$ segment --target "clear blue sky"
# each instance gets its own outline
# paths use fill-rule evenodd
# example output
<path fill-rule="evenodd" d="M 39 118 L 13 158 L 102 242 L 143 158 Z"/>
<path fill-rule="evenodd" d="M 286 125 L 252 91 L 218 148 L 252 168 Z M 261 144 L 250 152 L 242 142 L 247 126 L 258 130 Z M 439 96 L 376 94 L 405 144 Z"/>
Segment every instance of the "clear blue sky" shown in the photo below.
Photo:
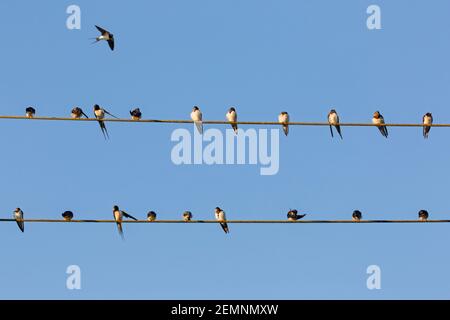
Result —
<path fill-rule="evenodd" d="M 92 115 L 92 105 L 98 103 L 117 115 L 126 118 L 131 107 L 139 106 L 145 118 L 187 119 L 194 103 L 200 106 L 206 119 L 222 120 L 229 105 L 236 105 L 240 120 L 274 121 L 281 110 L 289 111 L 292 121 L 324 121 L 330 108 L 335 106 L 343 122 L 370 122 L 374 110 L 380 110 L 387 122 L 419 122 L 424 112 L 432 111 L 436 123 L 450 123 L 450 3 L 446 1 L 237 1 L 134 1 L 126 4 L 107 1 L 4 1 L 0 2 L 0 35 L 2 39 L 0 85 L 1 114 L 22 115 L 26 106 L 35 105 L 39 116 L 66 116 L 76 104 Z M 107 124 L 112 140 L 105 142 L 96 123 L 53 122 L 0 120 L 1 217 L 10 218 L 15 207 L 21 207 L 28 218 L 59 218 L 62 211 L 70 209 L 80 218 L 111 219 L 114 204 L 143 219 L 148 210 L 156 210 L 159 218 L 178 219 L 187 208 L 199 219 L 212 219 L 214 207 L 221 206 L 230 219 L 284 219 L 289 208 L 307 211 L 309 219 L 348 219 L 355 208 L 361 210 L 367 219 L 415 219 L 419 209 L 428 209 L 432 218 L 450 218 L 448 191 L 450 153 L 447 128 L 432 128 L 429 141 L 423 140 L 420 128 L 390 128 L 390 137 L 386 141 L 375 128 L 343 128 L 344 141 L 330 138 L 328 127 L 293 127 L 288 138 L 281 136 L 279 174 L 261 177 L 257 165 L 175 166 L 170 159 L 172 130 L 181 127 L 192 130 L 192 125 Z M 112 299 L 332 299 L 450 298 L 449 224 L 354 225 L 230 225 L 231 233 L 226 236 L 216 224 L 166 225 L 124 225 L 126 241 L 121 240 L 113 224 L 27 224 L 23 235 L 14 223 L 0 223 L 2 245 L 0 271 L 0 298 Z M 105 43 L 91 46 L 89 38 L 98 35 L 94 23 L 114 32 L 117 49 L 112 53 Z M 369 31 L 366 26 L 366 8 L 374 2 L 382 9 L 382 30 Z M 82 7 L 82 30 L 66 30 L 66 7 L 71 4 Z M 82 267 L 82 290 L 66 290 L 66 267 L 73 264 Z M 374 263 L 382 269 L 381 291 L 366 289 L 366 268 Z"/>

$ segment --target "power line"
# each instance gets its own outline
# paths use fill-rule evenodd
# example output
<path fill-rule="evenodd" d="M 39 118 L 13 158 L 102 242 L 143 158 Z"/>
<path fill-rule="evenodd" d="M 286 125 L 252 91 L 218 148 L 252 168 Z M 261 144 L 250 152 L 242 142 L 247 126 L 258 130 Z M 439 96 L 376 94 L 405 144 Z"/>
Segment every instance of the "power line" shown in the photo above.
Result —
<path fill-rule="evenodd" d="M 450 220 L 440 219 L 438 220 L 429 220 L 425 221 L 415 220 L 362 220 L 358 221 L 348 220 L 299 220 L 295 221 L 283 220 L 228 220 L 225 222 L 232 224 L 337 224 L 335 223 L 343 224 L 350 223 L 357 224 L 361 223 L 365 224 L 378 223 L 450 223 Z M 60 219 L 24 219 L 23 221 L 27 223 L 116 223 L 116 220 L 97 220 L 88 219 L 67 221 Z M 147 223 L 151 224 L 156 223 L 170 224 L 177 223 L 187 224 L 198 223 L 220 223 L 220 221 L 214 220 L 193 220 L 189 221 L 179 220 L 157 220 L 153 221 L 141 220 L 133 221 L 135 220 L 123 220 L 122 223 L 128 223 L 132 224 Z M 15 219 L 6 219 L 2 218 L 0 222 L 15 222 Z"/>
<path fill-rule="evenodd" d="M 356 127 L 377 127 L 381 126 L 394 127 L 450 127 L 450 124 L 435 124 L 427 125 L 416 123 L 386 123 L 381 125 L 369 123 L 340 123 L 339 126 Z M 53 121 L 99 121 L 98 119 L 92 118 L 78 118 L 78 119 L 67 117 L 36 117 L 30 118 L 23 116 L 14 116 L 0 115 L 0 119 L 11 120 L 30 120 Z M 189 120 L 178 120 L 174 119 L 170 120 L 160 119 L 143 119 L 139 120 L 125 119 L 105 118 L 100 121 L 109 122 L 121 122 L 144 123 L 156 123 L 167 124 L 171 123 L 176 124 L 191 124 L 195 121 Z M 249 125 L 275 125 L 279 126 L 284 124 L 274 121 L 241 121 L 233 122 L 214 120 L 203 120 L 202 124 L 219 124 L 228 125 L 232 124 Z M 299 126 L 329 126 L 329 122 L 289 122 L 288 125 Z"/>

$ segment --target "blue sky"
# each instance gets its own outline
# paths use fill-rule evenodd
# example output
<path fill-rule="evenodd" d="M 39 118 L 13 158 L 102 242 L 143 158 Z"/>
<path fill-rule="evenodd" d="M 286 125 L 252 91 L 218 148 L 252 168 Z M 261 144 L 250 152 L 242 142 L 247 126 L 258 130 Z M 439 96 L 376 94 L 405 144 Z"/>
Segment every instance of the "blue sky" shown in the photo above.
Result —
<path fill-rule="evenodd" d="M 450 123 L 450 69 L 447 61 L 450 54 L 449 1 L 255 1 L 134 1 L 126 4 L 107 1 L 4 1 L 0 2 L 0 33 L 3 44 L 1 52 L 0 95 L 1 115 L 22 115 L 26 106 L 34 105 L 41 116 L 67 116 L 74 105 L 80 105 L 90 115 L 96 102 L 118 116 L 126 118 L 131 107 L 139 106 L 145 118 L 188 119 L 193 104 L 202 107 L 204 119 L 222 120 L 229 105 L 236 105 L 240 121 L 276 121 L 279 111 L 288 110 L 293 121 L 325 121 L 329 109 L 334 106 L 343 122 L 370 122 L 374 110 L 380 110 L 387 122 L 418 123 L 425 112 L 432 112 L 436 123 Z M 306 211 L 309 219 L 348 219 L 355 208 L 361 210 L 366 219 L 415 219 L 419 209 L 427 209 L 433 219 L 449 218 L 448 201 L 449 159 L 447 128 L 431 128 L 430 140 L 424 141 L 420 128 L 390 128 L 389 140 L 384 139 L 374 127 L 343 127 L 344 140 L 330 139 L 328 127 L 292 127 L 288 137 L 280 136 L 280 170 L 276 176 L 261 176 L 257 165 L 174 165 L 171 160 L 171 133 L 178 128 L 193 129 L 191 125 L 131 124 L 107 123 L 112 140 L 105 142 L 96 123 L 0 120 L 1 217 L 8 218 L 16 207 L 22 207 L 27 218 L 59 218 L 62 211 L 71 209 L 77 218 L 110 219 L 114 203 L 141 219 L 151 209 L 162 219 L 178 219 L 184 210 L 191 210 L 197 219 L 212 219 L 215 206 L 223 207 L 229 219 L 284 219 L 289 207 Z M 231 233 L 226 236 L 216 224 L 125 224 L 125 241 L 121 240 L 113 224 L 27 224 L 23 235 L 14 223 L 0 223 L 0 236 L 3 241 L 0 269 L 0 298 L 53 299 L 435 299 L 450 299 L 450 265 L 448 224 L 230 225 Z M 93 46 L 89 38 L 97 36 L 95 23 L 115 33 L 116 50 L 112 53 L 104 42 Z M 81 267 L 82 290 L 66 289 L 66 267 L 74 264 Z M 73 3 L 81 7 L 81 30 L 66 29 L 66 8 Z M 381 7 L 382 30 L 368 30 L 366 8 L 372 3 Z M 366 267 L 374 264 L 381 267 L 381 290 L 366 289 Z"/>

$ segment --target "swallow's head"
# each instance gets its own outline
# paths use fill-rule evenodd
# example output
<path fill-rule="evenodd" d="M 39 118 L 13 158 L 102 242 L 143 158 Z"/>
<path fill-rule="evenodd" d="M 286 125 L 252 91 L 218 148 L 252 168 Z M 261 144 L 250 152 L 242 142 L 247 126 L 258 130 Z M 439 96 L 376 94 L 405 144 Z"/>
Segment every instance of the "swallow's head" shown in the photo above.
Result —
<path fill-rule="evenodd" d="M 100 110 L 100 106 L 97 104 L 95 104 L 94 107 L 94 111 Z"/>
<path fill-rule="evenodd" d="M 332 114 L 336 113 L 336 110 L 335 109 L 331 109 L 330 112 L 330 114 Z"/>
<path fill-rule="evenodd" d="M 215 210 L 216 214 L 217 213 L 221 211 L 223 210 L 219 207 L 216 207 Z"/>
<path fill-rule="evenodd" d="M 425 116 L 430 117 L 432 117 L 432 113 L 429 112 L 425 114 Z"/>
<path fill-rule="evenodd" d="M 198 111 L 199 109 L 199 107 L 198 106 L 194 106 L 193 109 L 193 111 Z"/>
<path fill-rule="evenodd" d="M 114 211 L 118 211 L 119 209 L 120 208 L 116 205 L 114 205 L 113 208 Z"/>
<path fill-rule="evenodd" d="M 288 113 L 284 111 L 279 114 L 283 115 L 287 115 Z"/>
<path fill-rule="evenodd" d="M 380 118 L 380 113 L 381 112 L 378 111 L 374 112 L 373 117 L 373 118 L 377 119 Z"/>
<path fill-rule="evenodd" d="M 236 112 L 235 108 L 234 107 L 230 107 L 229 112 L 231 113 L 232 112 Z"/>
<path fill-rule="evenodd" d="M 22 210 L 20 208 L 16 208 L 14 212 L 18 212 Z"/>

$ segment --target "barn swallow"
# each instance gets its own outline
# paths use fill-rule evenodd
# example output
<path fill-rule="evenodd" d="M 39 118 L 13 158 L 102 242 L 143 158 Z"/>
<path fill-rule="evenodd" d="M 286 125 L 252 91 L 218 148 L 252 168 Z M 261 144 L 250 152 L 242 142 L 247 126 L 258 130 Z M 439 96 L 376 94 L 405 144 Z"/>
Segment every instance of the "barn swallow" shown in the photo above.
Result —
<path fill-rule="evenodd" d="M 236 111 L 234 107 L 230 107 L 226 115 L 227 120 L 230 122 L 236 122 L 237 120 L 237 115 Z M 238 128 L 237 124 L 233 123 L 235 124 L 231 124 L 232 127 L 236 135 L 238 132 Z"/>
<path fill-rule="evenodd" d="M 122 210 L 119 210 L 119 208 L 116 204 L 113 208 L 113 215 L 117 225 L 119 234 L 120 234 L 123 239 L 123 230 L 122 225 L 123 217 L 129 218 L 134 220 L 137 221 L 137 219 L 129 214 Z"/>
<path fill-rule="evenodd" d="M 190 211 L 186 211 L 183 213 L 183 217 L 184 221 L 191 221 L 191 220 L 193 216 L 191 212 Z"/>
<path fill-rule="evenodd" d="M 111 50 L 114 50 L 114 38 L 113 34 L 112 34 L 106 30 L 96 25 L 94 26 L 98 29 L 97 30 L 102 34 L 94 39 L 97 40 L 93 43 L 96 43 L 102 40 L 103 40 L 107 41 L 109 46 Z"/>
<path fill-rule="evenodd" d="M 147 214 L 147 220 L 150 221 L 155 221 L 157 217 L 157 214 L 153 211 L 149 211 Z"/>
<path fill-rule="evenodd" d="M 105 139 L 109 138 L 109 136 L 106 127 L 104 123 L 101 119 L 105 118 L 105 114 L 108 114 L 117 119 L 117 117 L 113 115 L 106 110 L 102 108 L 97 104 L 95 104 L 94 107 L 94 114 L 97 119 L 99 119 L 99 121 L 98 121 Z"/>
<path fill-rule="evenodd" d="M 229 233 L 229 229 L 226 222 L 226 215 L 224 211 L 221 208 L 217 207 L 215 209 L 215 217 L 217 221 L 219 221 L 221 226 L 225 233 Z"/>
<path fill-rule="evenodd" d="M 373 116 L 372 123 L 378 125 L 386 123 L 384 121 L 384 119 L 382 115 L 381 115 L 379 111 L 376 111 Z M 382 125 L 380 126 L 378 126 L 378 128 L 383 136 L 386 138 L 388 137 L 388 131 L 386 126 Z"/>
<path fill-rule="evenodd" d="M 62 213 L 62 217 L 63 217 L 65 221 L 70 221 L 72 220 L 74 215 L 73 214 L 71 211 L 64 211 L 66 212 Z"/>
<path fill-rule="evenodd" d="M 341 138 L 342 139 L 343 139 L 339 123 L 339 117 L 337 113 L 334 109 L 331 109 L 328 115 L 328 121 L 330 125 L 330 130 L 332 138 L 333 136 L 333 131 L 332 126 L 335 126 L 336 129 Z"/>
<path fill-rule="evenodd" d="M 35 116 L 35 112 L 36 112 L 34 108 L 30 106 L 31 107 L 27 107 L 25 111 L 26 111 L 26 117 L 29 118 L 33 118 Z"/>
<path fill-rule="evenodd" d="M 426 125 L 431 125 L 433 122 L 433 118 L 431 113 L 426 113 L 423 117 L 423 124 Z M 429 132 L 431 128 L 430 126 L 424 126 L 423 129 L 423 137 L 426 139 L 428 139 Z"/>
<path fill-rule="evenodd" d="M 202 115 L 201 111 L 200 110 L 197 106 L 194 106 L 190 115 L 192 120 L 193 120 L 200 134 L 203 134 Z"/>
<path fill-rule="evenodd" d="M 288 113 L 283 111 L 283 112 L 280 113 L 278 117 L 278 122 L 283 124 L 283 130 L 286 136 L 288 135 L 289 129 L 288 122 L 289 124 L 289 117 Z"/>
<path fill-rule="evenodd" d="M 289 210 L 287 214 L 287 217 L 289 221 L 296 221 L 300 219 L 301 219 L 307 215 L 305 214 L 296 214 L 299 212 L 295 209 L 291 210 Z"/>
<path fill-rule="evenodd" d="M 71 118 L 77 119 L 81 118 L 82 115 L 86 117 L 87 119 L 88 117 L 83 111 L 80 107 L 74 107 L 71 111 Z"/>
<path fill-rule="evenodd" d="M 132 120 L 140 120 L 142 116 L 142 114 L 139 108 L 135 108 L 134 110 L 130 111 L 129 110 Z"/>
<path fill-rule="evenodd" d="M 14 212 L 14 218 L 16 221 L 19 228 L 23 233 L 24 231 L 24 225 L 23 216 L 24 216 L 23 212 L 20 208 L 16 208 Z"/>
<path fill-rule="evenodd" d="M 358 210 L 354 210 L 352 216 L 352 220 L 356 222 L 359 222 L 362 218 L 362 213 Z"/>
<path fill-rule="evenodd" d="M 418 214 L 420 222 L 421 221 L 427 221 L 429 216 L 428 211 L 426 210 L 420 210 Z"/>

